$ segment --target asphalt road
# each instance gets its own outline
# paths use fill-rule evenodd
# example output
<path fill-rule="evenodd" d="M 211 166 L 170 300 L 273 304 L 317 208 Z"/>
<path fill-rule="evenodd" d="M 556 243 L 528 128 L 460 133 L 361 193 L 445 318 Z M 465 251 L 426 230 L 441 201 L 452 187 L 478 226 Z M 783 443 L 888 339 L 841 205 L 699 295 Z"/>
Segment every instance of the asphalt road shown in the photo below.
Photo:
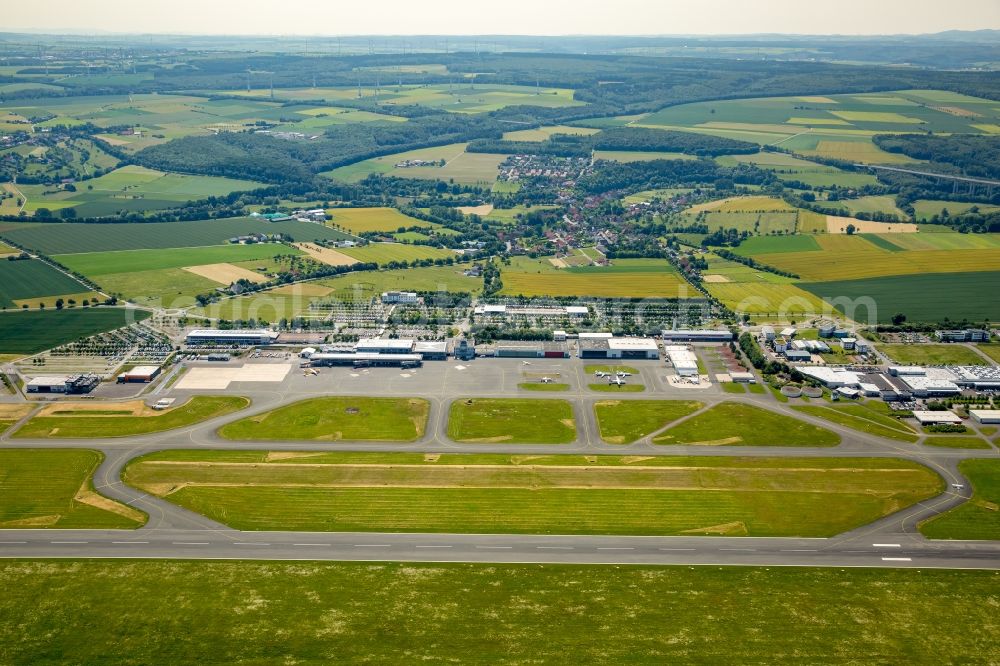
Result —
<path fill-rule="evenodd" d="M 931 541 L 918 534 L 917 523 L 968 500 L 970 487 L 957 468 L 958 461 L 972 457 L 998 457 L 1000 451 L 965 451 L 884 440 L 797 413 L 768 395 L 729 395 L 717 389 L 680 389 L 666 384 L 662 366 L 642 363 L 640 375 L 629 380 L 646 384 L 646 393 L 596 394 L 585 387 L 594 381 L 578 360 L 541 360 L 529 367 L 514 361 L 430 364 L 418 371 L 328 369 L 318 377 L 303 377 L 294 370 L 286 381 L 276 385 L 248 384 L 230 386 L 228 393 L 250 397 L 254 404 L 246 411 L 176 430 L 142 437 L 96 440 L 10 439 L 10 432 L 0 439 L 1 446 L 99 449 L 107 456 L 95 474 L 94 486 L 99 492 L 148 513 L 148 525 L 135 531 L 77 530 L 0 530 L 0 557 L 87 557 L 132 558 L 580 563 L 987 568 L 1000 570 L 1000 542 Z M 949 486 L 944 494 L 854 531 L 826 539 L 730 537 L 665 537 L 252 532 L 239 532 L 121 483 L 121 471 L 129 461 L 143 454 L 171 448 L 212 448 L 274 450 L 543 453 L 645 455 L 840 457 L 892 457 L 917 461 L 939 472 Z M 710 406 L 733 398 L 800 418 L 838 432 L 844 442 L 829 448 L 659 446 L 647 438 L 628 446 L 610 445 L 601 441 L 592 404 L 609 399 L 691 399 Z M 223 423 L 311 396 L 337 395 L 424 396 L 432 405 L 426 434 L 418 441 L 404 444 L 353 442 L 229 442 L 213 434 Z M 512 397 L 570 400 L 574 405 L 578 439 L 569 445 L 464 444 L 451 441 L 445 433 L 450 402 L 467 397 Z M 525 371 L 555 376 L 572 387 L 565 393 L 537 393 L 518 390 Z M 183 399 L 187 392 L 157 391 L 156 398 L 170 395 Z M 953 483 L 966 486 L 956 492 Z"/>

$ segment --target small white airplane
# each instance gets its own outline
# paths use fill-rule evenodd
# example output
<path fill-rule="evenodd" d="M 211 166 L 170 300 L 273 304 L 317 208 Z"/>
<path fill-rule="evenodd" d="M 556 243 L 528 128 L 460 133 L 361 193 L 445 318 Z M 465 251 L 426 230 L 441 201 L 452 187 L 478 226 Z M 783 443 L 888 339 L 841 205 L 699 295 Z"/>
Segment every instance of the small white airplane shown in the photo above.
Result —
<path fill-rule="evenodd" d="M 620 387 L 626 384 L 622 377 L 618 376 L 609 377 L 609 385 L 615 385 Z"/>
<path fill-rule="evenodd" d="M 527 361 L 522 361 L 523 365 L 531 365 L 531 362 Z"/>
<path fill-rule="evenodd" d="M 620 371 L 616 373 L 618 377 L 630 377 L 632 373 L 621 371 Z"/>
<path fill-rule="evenodd" d="M 555 382 L 552 378 L 548 377 L 544 377 L 540 379 L 540 383 L 547 384 Z"/>
<path fill-rule="evenodd" d="M 603 378 L 609 376 L 609 374 L 601 371 L 597 371 L 596 373 L 595 371 L 595 377 L 599 378 Z"/>

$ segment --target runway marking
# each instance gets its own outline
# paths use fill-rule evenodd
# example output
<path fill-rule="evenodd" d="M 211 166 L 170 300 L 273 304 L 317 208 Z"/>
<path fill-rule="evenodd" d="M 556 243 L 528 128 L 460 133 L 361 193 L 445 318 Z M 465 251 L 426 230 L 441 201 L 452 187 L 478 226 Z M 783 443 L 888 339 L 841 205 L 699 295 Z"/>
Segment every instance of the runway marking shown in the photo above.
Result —
<path fill-rule="evenodd" d="M 909 562 L 913 560 L 907 557 L 881 557 L 882 561 L 892 561 Z"/>
<path fill-rule="evenodd" d="M 171 542 L 175 545 L 209 545 L 209 542 Z"/>
<path fill-rule="evenodd" d="M 597 550 L 634 550 L 634 548 L 632 547 L 598 547 Z"/>
<path fill-rule="evenodd" d="M 550 549 L 567 550 L 571 550 L 574 548 L 570 546 L 537 546 L 536 549 Z"/>
<path fill-rule="evenodd" d="M 233 545 L 257 546 L 270 546 L 270 543 L 254 542 L 233 542 Z"/>
<path fill-rule="evenodd" d="M 476 549 L 511 549 L 514 547 L 510 546 L 475 546 Z"/>
<path fill-rule="evenodd" d="M 137 544 L 148 544 L 148 541 L 112 541 L 112 544 L 126 545 Z"/>
<path fill-rule="evenodd" d="M 49 543 L 56 544 L 86 544 L 89 542 L 85 541 L 52 541 Z"/>
<path fill-rule="evenodd" d="M 779 552 L 818 552 L 818 549 L 783 549 Z"/>
<path fill-rule="evenodd" d="M 448 545 L 416 545 L 415 548 L 442 548 L 446 549 L 451 548 L 454 546 Z"/>
<path fill-rule="evenodd" d="M 391 544 L 354 544 L 353 547 L 362 548 L 387 548 L 391 547 Z"/>
<path fill-rule="evenodd" d="M 756 549 L 748 548 L 720 548 L 719 551 L 729 551 L 750 552 L 756 552 Z"/>
<path fill-rule="evenodd" d="M 332 544 L 326 543 L 294 543 L 293 546 L 302 547 L 327 547 Z"/>
<path fill-rule="evenodd" d="M 694 551 L 697 549 L 693 548 L 660 548 L 657 550 L 662 551 Z"/>
<path fill-rule="evenodd" d="M 899 544 L 876 543 L 872 546 L 878 548 L 898 548 L 902 546 Z"/>
<path fill-rule="evenodd" d="M 28 542 L 24 541 L 1 541 L 0 545 L 8 545 L 21 544 L 25 544 Z"/>

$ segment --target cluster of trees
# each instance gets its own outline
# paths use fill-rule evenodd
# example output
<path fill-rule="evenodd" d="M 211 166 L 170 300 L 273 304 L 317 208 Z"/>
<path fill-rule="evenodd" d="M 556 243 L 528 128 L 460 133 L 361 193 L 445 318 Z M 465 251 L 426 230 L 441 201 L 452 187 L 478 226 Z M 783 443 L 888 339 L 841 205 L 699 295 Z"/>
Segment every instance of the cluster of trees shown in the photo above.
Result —
<path fill-rule="evenodd" d="M 723 167 L 708 159 L 692 160 L 657 160 L 622 163 L 611 161 L 598 161 L 593 172 L 579 179 L 576 186 L 585 194 L 599 194 L 615 190 L 635 192 L 644 190 L 665 188 L 675 185 L 691 185 L 714 182 L 722 180 L 742 184 L 765 184 L 775 179 L 772 173 L 752 165 L 740 165 L 736 167 Z"/>
<path fill-rule="evenodd" d="M 946 136 L 930 134 L 905 134 L 903 135 L 876 135 L 872 140 L 883 150 L 934 163 L 935 165 L 946 164 L 957 168 L 960 174 L 978 178 L 1000 179 L 1000 136 L 956 134 Z M 933 166 L 917 170 L 935 172 L 941 171 Z"/>

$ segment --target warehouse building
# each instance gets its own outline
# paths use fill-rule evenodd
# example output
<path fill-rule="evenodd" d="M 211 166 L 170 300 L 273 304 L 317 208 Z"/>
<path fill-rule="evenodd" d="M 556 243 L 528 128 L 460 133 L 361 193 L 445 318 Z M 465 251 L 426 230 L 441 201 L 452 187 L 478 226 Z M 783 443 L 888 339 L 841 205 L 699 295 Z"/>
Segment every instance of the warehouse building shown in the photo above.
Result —
<path fill-rule="evenodd" d="M 811 355 L 809 351 L 794 349 L 786 349 L 784 353 L 787 360 L 793 362 L 811 362 Z"/>
<path fill-rule="evenodd" d="M 858 373 L 846 370 L 821 366 L 815 367 L 804 367 L 799 369 L 800 373 L 819 382 L 828 388 L 835 389 L 842 387 L 857 387 L 862 382 L 861 377 Z"/>
<path fill-rule="evenodd" d="M 938 425 L 960 425 L 962 421 L 960 417 L 950 411 L 929 411 L 913 410 L 913 417 L 919 422 L 921 426 Z"/>
<path fill-rule="evenodd" d="M 160 373 L 162 369 L 158 366 L 137 366 L 129 370 L 118 375 L 117 379 L 117 383 L 147 383 L 152 382 Z"/>
<path fill-rule="evenodd" d="M 968 411 L 973 420 L 981 424 L 1000 424 L 1000 410 L 995 410 L 976 409 Z"/>
<path fill-rule="evenodd" d="M 33 378 L 25 384 L 25 391 L 30 393 L 86 394 L 90 392 L 100 384 L 100 376 L 93 374 L 80 374 L 68 376 L 41 376 Z"/>
<path fill-rule="evenodd" d="M 729 342 L 733 340 L 733 333 L 727 329 L 673 330 L 662 330 L 663 340 L 667 342 Z"/>
<path fill-rule="evenodd" d="M 547 341 L 507 341 L 497 342 L 495 356 L 499 358 L 569 358 L 569 353 L 566 344 L 561 342 Z"/>
<path fill-rule="evenodd" d="M 187 345 L 267 345 L 276 342 L 279 337 L 279 333 L 263 329 L 250 330 L 244 329 L 225 330 L 207 329 L 197 329 L 188 333 L 186 339 Z"/>
<path fill-rule="evenodd" d="M 918 398 L 937 397 L 956 395 L 962 392 L 960 387 L 950 380 L 931 377 L 923 375 L 905 375 L 900 377 L 901 381 L 909 387 L 913 396 Z"/>
<path fill-rule="evenodd" d="M 962 387 L 974 389 L 978 391 L 987 390 L 1000 390 L 1000 368 L 989 366 L 960 366 L 958 367 L 951 367 L 947 369 L 955 383 Z"/>
<path fill-rule="evenodd" d="M 677 375 L 683 377 L 697 376 L 700 374 L 696 355 L 687 346 L 673 345 L 667 345 L 664 349 L 671 366 L 674 368 Z"/>
<path fill-rule="evenodd" d="M 655 360 L 659 358 L 659 350 L 656 341 L 650 338 L 582 338 L 579 342 L 579 358 L 586 359 L 608 359 Z"/>

